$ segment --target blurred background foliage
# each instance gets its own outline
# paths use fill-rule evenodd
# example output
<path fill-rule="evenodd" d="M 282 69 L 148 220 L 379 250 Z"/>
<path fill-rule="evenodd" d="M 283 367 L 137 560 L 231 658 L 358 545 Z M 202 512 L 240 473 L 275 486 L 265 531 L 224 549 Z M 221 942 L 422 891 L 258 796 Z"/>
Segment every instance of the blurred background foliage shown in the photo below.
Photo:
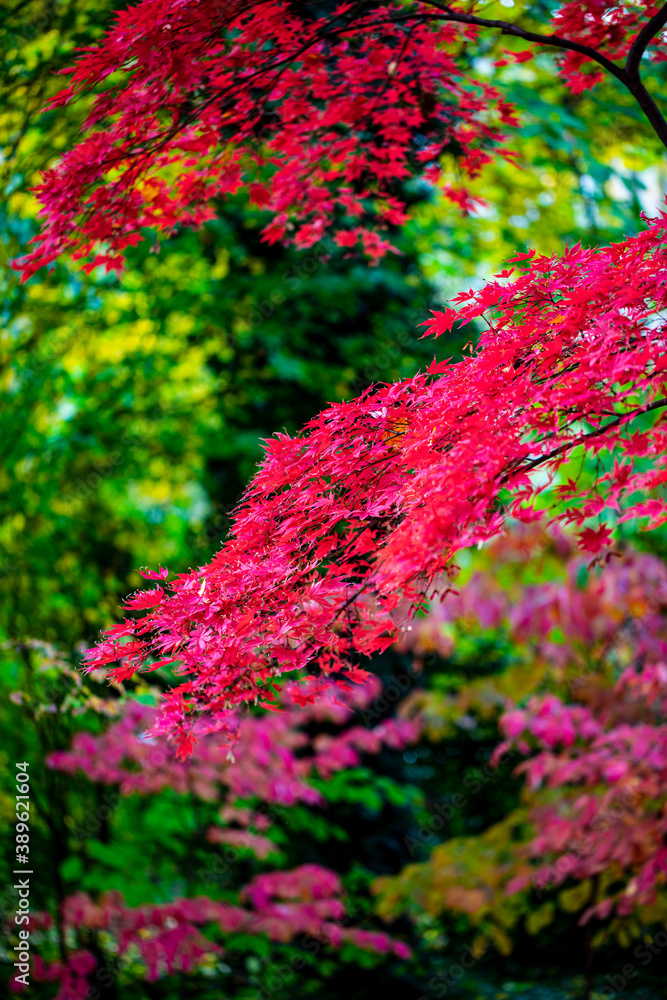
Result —
<path fill-rule="evenodd" d="M 96 271 L 88 276 L 68 260 L 21 286 L 10 264 L 37 231 L 37 206 L 28 188 L 79 128 L 85 106 L 37 115 L 76 50 L 98 38 L 116 4 L 105 0 L 13 0 L 0 9 L 0 189 L 0 383 L 0 612 L 3 760 L 32 759 L 39 788 L 35 849 L 42 859 L 42 905 L 52 908 L 86 876 L 89 892 L 109 885 L 108 862 L 70 839 L 71 816 L 91 809 L 100 788 L 53 772 L 43 765 L 47 752 L 67 746 L 74 730 L 103 725 L 91 702 L 77 715 L 59 710 L 70 689 L 60 681 L 101 628 L 117 618 L 120 600 L 140 583 L 139 566 L 165 564 L 175 573 L 207 561 L 225 535 L 231 511 L 261 455 L 261 440 L 279 428 L 294 431 L 327 402 L 349 397 L 372 383 L 410 375 L 433 359 L 458 355 L 470 332 L 448 342 L 420 340 L 419 322 L 461 288 L 481 285 L 515 250 L 555 251 L 567 243 L 607 243 L 639 230 L 641 209 L 651 213 L 665 196 L 667 166 L 652 134 L 614 82 L 575 99 L 556 83 L 550 56 L 500 69 L 493 65 L 505 43 L 463 53 L 477 72 L 495 80 L 522 110 L 522 127 L 510 138 L 517 165 L 499 159 L 473 186 L 481 207 L 471 218 L 416 183 L 411 188 L 415 221 L 393 237 L 400 251 L 372 269 L 323 243 L 307 253 L 266 246 L 258 239 L 263 217 L 240 198 L 219 206 L 218 219 L 199 233 L 183 232 L 156 246 L 150 237 L 131 253 L 121 279 Z M 339 870 L 362 912 L 374 921 L 369 886 L 374 876 L 395 874 L 415 856 L 409 845 L 423 825 L 427 803 L 455 794 L 464 772 L 486 761 L 498 737 L 492 712 L 480 730 L 434 730 L 408 752 L 384 751 L 352 776 L 323 786 L 336 820 L 310 813 L 285 826 L 284 865 L 313 860 Z M 416 929 L 404 918 L 398 928 L 411 935 L 416 957 L 412 965 L 376 964 L 358 953 L 321 955 L 279 995 L 366 998 L 381 989 L 408 997 L 434 996 L 425 984 L 470 939 L 467 919 L 433 912 Z M 166 793 L 159 802 L 122 801 L 109 832 L 124 860 L 113 868 L 116 887 L 150 901 L 176 890 L 195 832 L 207 824 L 206 806 L 188 799 L 180 804 L 177 828 Z M 552 933 L 557 946 L 523 937 L 509 960 L 452 988 L 470 997 L 548 996 L 538 970 L 531 981 L 525 970 L 542 961 L 544 975 L 576 974 L 586 956 L 580 933 L 568 925 Z M 503 635 L 467 628 L 456 662 L 432 655 L 416 686 L 466 691 L 479 675 L 505 668 L 514 655 Z M 518 783 L 509 772 L 462 811 L 451 836 L 482 834 L 519 805 Z M 240 942 L 233 964 L 233 996 L 256 996 L 287 948 Z M 122 996 L 220 996 L 220 985 L 184 977 L 155 984 L 127 981 Z M 410 673 L 412 657 L 395 651 L 373 665 L 386 683 Z M 33 693 L 21 706 L 8 698 L 17 688 Z M 84 698 L 101 698 L 105 689 L 91 681 Z M 581 995 L 579 980 L 552 995 Z M 255 861 L 234 876 L 246 882 Z M 7 821 L 8 784 L 0 804 Z"/>

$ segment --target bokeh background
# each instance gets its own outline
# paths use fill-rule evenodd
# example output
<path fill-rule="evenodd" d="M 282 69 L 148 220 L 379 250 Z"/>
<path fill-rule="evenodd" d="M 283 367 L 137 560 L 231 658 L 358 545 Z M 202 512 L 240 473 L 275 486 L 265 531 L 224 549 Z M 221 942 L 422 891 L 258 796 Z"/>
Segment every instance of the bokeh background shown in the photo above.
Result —
<path fill-rule="evenodd" d="M 569 669 L 612 676 L 617 652 L 598 641 L 619 628 L 618 602 L 597 600 L 596 584 L 563 541 L 537 533 L 462 560 L 462 584 L 479 587 L 446 621 L 435 612 L 419 633 L 372 664 L 389 696 L 374 689 L 364 707 L 338 721 L 309 717 L 293 725 L 306 742 L 296 756 L 352 724 L 371 728 L 389 719 L 420 719 L 410 744 L 367 749 L 311 772 L 317 801 L 278 802 L 277 793 L 232 794 L 228 778 L 218 775 L 204 795 L 194 776 L 183 788 L 173 776 L 132 789 L 117 772 L 103 775 L 104 744 L 91 743 L 80 767 L 54 764 L 78 731 L 101 737 L 125 718 L 127 701 L 151 708 L 170 679 L 164 671 L 110 690 L 101 677 L 80 679 L 80 654 L 117 615 L 123 598 L 140 584 L 139 567 L 165 565 L 176 573 L 209 560 L 228 530 L 230 514 L 260 458 L 262 439 L 277 430 L 295 431 L 327 402 L 350 397 L 374 382 L 396 380 L 439 358 L 457 357 L 476 331 L 465 329 L 449 342 L 422 340 L 419 324 L 458 290 L 481 286 L 517 249 L 553 252 L 573 243 L 602 244 L 639 231 L 642 211 L 654 212 L 667 190 L 667 166 L 649 130 L 612 80 L 591 96 L 565 94 L 545 53 L 529 64 L 495 68 L 496 50 L 467 51 L 477 70 L 495 79 L 523 111 L 515 166 L 498 160 L 472 188 L 486 203 L 470 218 L 417 183 L 408 188 L 415 219 L 392 239 L 401 251 L 372 268 L 324 242 L 302 253 L 261 243 L 262 214 L 240 198 L 219 205 L 217 220 L 201 230 L 133 248 L 121 278 L 62 262 L 22 286 L 10 265 L 37 231 L 37 207 L 29 186 L 76 134 L 86 109 L 81 105 L 38 114 L 77 49 L 98 39 L 112 12 L 109 0 L 13 0 L 0 10 L 0 288 L 0 625 L 1 827 L 11 830 L 14 760 L 30 760 L 34 802 L 31 845 L 35 871 L 33 906 L 53 917 L 40 938 L 45 962 L 85 947 L 115 974 L 94 987 L 103 998 L 258 997 L 364 1000 L 373 997 L 576 997 L 615 974 L 620 949 L 638 941 L 643 928 L 605 926 L 594 933 L 576 924 L 583 897 L 506 900 L 502 892 L 511 844 L 520 841 L 525 794 L 511 766 L 488 770 L 504 698 L 567 687 Z M 58 909 L 72 894 L 120 892 L 129 908 L 203 894 L 230 901 L 256 875 L 306 864 L 324 865 L 340 875 L 356 925 L 390 932 L 411 946 L 411 960 L 356 946 L 305 948 L 299 935 L 241 932 L 210 936 L 226 950 L 149 978 L 140 947 L 123 952 L 113 934 L 90 925 L 58 932 Z M 530 587 L 570 587 L 571 625 L 549 620 L 550 640 L 564 650 L 559 674 L 541 622 L 521 632 L 510 614 Z M 239 843 L 219 863 L 221 842 L 244 823 L 220 805 L 255 809 L 268 800 L 275 808 L 265 833 L 271 849 Z M 634 538 L 626 538 L 628 559 L 652 558 L 652 573 L 667 552 L 664 532 Z M 665 948 L 626 995 L 664 997 Z M 601 623 L 599 635 L 575 618 L 584 594 Z M 11 974 L 12 941 L 6 935 L 0 953 L 1 995 Z M 35 979 L 27 997 L 54 997 L 59 984 Z M 463 953 L 475 958 L 464 976 L 447 974 Z M 7 840 L 1 881 L 11 887 L 12 857 Z M 3 924 L 12 914 L 15 898 L 7 889 L 1 899 Z M 649 569 L 638 571 L 640 600 L 647 599 Z M 128 751 L 127 775 L 149 767 Z M 500 583 L 504 602 L 480 582 Z M 663 926 L 667 910 L 646 917 Z M 210 828 L 227 831 L 217 847 Z"/>

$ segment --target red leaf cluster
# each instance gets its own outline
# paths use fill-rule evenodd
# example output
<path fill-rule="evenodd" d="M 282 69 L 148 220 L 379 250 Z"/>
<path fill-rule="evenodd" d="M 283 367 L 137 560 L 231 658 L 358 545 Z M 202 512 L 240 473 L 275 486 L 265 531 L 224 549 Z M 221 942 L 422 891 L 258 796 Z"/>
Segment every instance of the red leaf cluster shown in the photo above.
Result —
<path fill-rule="evenodd" d="M 289 240 L 299 247 L 312 246 L 333 225 L 339 245 L 360 250 L 375 261 L 392 247 L 381 231 L 407 219 L 399 184 L 414 173 L 436 181 L 442 152 L 454 154 L 464 175 L 474 176 L 489 159 L 505 128 L 517 124 L 513 109 L 460 56 L 460 48 L 486 29 L 520 37 L 528 46 L 510 57 L 522 62 L 543 45 L 557 54 L 561 76 L 575 94 L 596 84 L 606 69 L 631 89 L 656 128 L 656 111 L 635 72 L 643 54 L 664 60 L 660 21 L 643 37 L 641 32 L 660 9 L 652 2 L 614 5 L 605 0 L 566 2 L 549 18 L 541 8 L 525 12 L 546 25 L 543 31 L 528 31 L 520 24 L 486 17 L 466 3 L 425 0 L 367 5 L 344 0 L 331 12 L 278 0 L 143 0 L 119 14 L 101 44 L 83 52 L 71 72 L 69 84 L 49 105 L 56 108 L 84 94 L 97 93 L 80 142 L 46 173 L 37 191 L 47 221 L 33 251 L 17 263 L 26 278 L 68 250 L 88 260 L 84 268 L 122 269 L 124 248 L 137 243 L 146 227 L 168 235 L 177 224 L 198 225 L 214 216 L 213 202 L 247 185 L 253 202 L 273 215 L 263 234 L 268 241 Z M 467 210 L 471 204 L 465 191 L 445 185 L 445 192 Z M 634 66 L 623 68 L 612 61 L 632 56 L 634 43 L 641 39 Z"/>
<path fill-rule="evenodd" d="M 176 658 L 188 679 L 171 693 L 163 723 L 189 749 L 193 716 L 206 715 L 208 727 L 228 731 L 235 707 L 258 699 L 271 704 L 273 683 L 285 673 L 306 669 L 344 684 L 365 678 L 360 658 L 387 647 L 398 633 L 397 609 L 418 606 L 461 548 L 494 536 L 508 516 L 529 522 L 558 501 L 559 521 L 579 527 L 581 546 L 597 557 L 610 540 L 613 523 L 644 517 L 650 527 L 665 521 L 667 366 L 665 215 L 637 236 L 604 250 L 575 247 L 553 259 L 530 254 L 513 262 L 520 266 L 477 293 L 459 296 L 461 309 L 436 314 L 428 329 L 439 336 L 458 323 L 484 317 L 488 326 L 476 351 L 463 361 L 330 407 L 293 438 L 281 434 L 267 443 L 267 456 L 236 513 L 232 536 L 210 564 L 167 583 L 161 603 L 111 629 L 103 642 L 88 654 L 88 666 L 112 665 L 111 676 L 121 678 L 162 658 Z M 304 696 L 306 702 L 317 695 L 311 685 Z"/>
<path fill-rule="evenodd" d="M 429 176 L 438 173 L 435 161 L 443 150 L 455 151 L 464 174 L 474 175 L 490 158 L 490 148 L 501 139 L 498 122 L 514 123 L 512 110 L 486 82 L 470 85 L 454 55 L 462 36 L 473 36 L 477 29 L 427 21 L 418 3 L 407 20 L 403 6 L 341 3 L 331 17 L 321 18 L 282 0 L 249 3 L 244 0 L 146 0 L 120 13 L 102 44 L 80 55 L 67 86 L 50 105 L 55 108 L 93 89 L 98 93 L 85 124 L 85 138 L 46 173 L 37 193 L 48 221 L 34 251 L 19 263 L 26 277 L 68 250 L 89 260 L 86 270 L 98 265 L 120 270 L 123 250 L 141 239 L 140 230 L 150 228 L 168 234 L 178 224 L 197 225 L 214 216 L 212 201 L 249 184 L 251 201 L 273 214 L 264 236 L 270 242 L 288 238 L 299 247 L 312 246 L 333 223 L 340 246 L 357 247 L 375 260 L 391 247 L 378 230 L 406 221 L 405 206 L 396 192 L 396 184 L 427 165 Z M 372 220 L 372 224 L 349 225 L 345 220 Z M 496 124 L 487 112 L 495 108 Z"/>

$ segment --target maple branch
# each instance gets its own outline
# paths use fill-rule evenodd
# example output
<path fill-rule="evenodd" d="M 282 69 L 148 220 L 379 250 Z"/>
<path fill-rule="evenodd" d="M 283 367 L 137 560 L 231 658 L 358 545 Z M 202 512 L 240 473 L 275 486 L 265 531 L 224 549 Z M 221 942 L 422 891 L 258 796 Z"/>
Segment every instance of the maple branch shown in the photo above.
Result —
<path fill-rule="evenodd" d="M 648 45 L 655 36 L 667 23 L 667 3 L 659 12 L 651 18 L 637 36 L 629 51 L 622 81 L 635 98 L 640 107 L 666 148 L 667 146 L 667 123 L 656 103 L 641 80 L 639 69 L 642 57 Z"/>
<path fill-rule="evenodd" d="M 650 19 L 637 36 L 629 51 L 625 67 L 626 75 L 630 78 L 639 77 L 639 68 L 642 57 L 648 45 L 667 23 L 667 2 L 660 11 Z"/>
<path fill-rule="evenodd" d="M 652 126 L 654 131 L 666 149 L 667 147 L 667 121 L 658 107 L 655 101 L 646 88 L 638 75 L 634 80 L 624 80 L 625 85 L 637 102 L 645 116 Z"/>
<path fill-rule="evenodd" d="M 523 473 L 531 471 L 543 463 L 548 461 L 585 442 L 602 434 L 624 422 L 630 422 L 639 416 L 667 406 L 667 398 L 661 398 L 646 406 L 638 408 L 630 413 L 621 414 L 614 420 L 605 425 L 554 448 L 549 452 L 540 456 L 521 466 L 517 466 L 512 470 L 511 476 L 518 472 Z M 501 483 L 507 481 L 510 474 L 506 474 L 501 478 Z"/>
<path fill-rule="evenodd" d="M 500 30 L 501 35 L 510 35 L 537 44 L 549 46 L 576 52 L 598 63 L 605 69 L 625 84 L 624 70 L 597 50 L 584 44 L 576 42 L 555 34 L 547 35 L 525 29 L 517 24 L 501 20 L 489 19 L 459 11 L 454 10 L 447 5 L 439 3 L 435 0 L 419 0 L 425 4 L 443 12 L 443 16 L 437 16 L 432 19 Z"/>

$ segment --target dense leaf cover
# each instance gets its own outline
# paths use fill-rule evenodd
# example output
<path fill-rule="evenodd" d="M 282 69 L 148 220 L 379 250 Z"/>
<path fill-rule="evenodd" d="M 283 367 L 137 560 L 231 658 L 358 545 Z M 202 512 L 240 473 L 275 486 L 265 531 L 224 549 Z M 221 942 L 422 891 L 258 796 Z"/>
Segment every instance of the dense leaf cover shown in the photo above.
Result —
<path fill-rule="evenodd" d="M 661 61 L 660 34 L 667 17 L 653 2 L 613 6 L 601 0 L 564 3 L 541 33 L 471 13 L 465 3 L 445 4 L 421 0 L 386 5 L 342 3 L 330 12 L 269 0 L 258 2 L 207 0 L 183 4 L 146 0 L 120 14 L 102 43 L 79 57 L 69 84 L 50 105 L 57 108 L 96 87 L 101 89 L 86 120 L 87 136 L 46 174 L 38 190 L 48 221 L 34 252 L 21 262 L 26 276 L 68 250 L 115 270 L 123 266 L 122 251 L 140 239 L 145 226 L 168 234 L 176 224 L 200 224 L 214 215 L 210 200 L 249 184 L 252 199 L 274 215 L 264 234 L 271 241 L 288 238 L 303 247 L 314 245 L 333 224 L 339 246 L 360 247 L 375 261 L 391 247 L 377 229 L 407 221 L 397 184 L 416 172 L 436 181 L 442 153 L 455 152 L 463 173 L 473 176 L 491 159 L 491 148 L 503 139 L 503 129 L 517 123 L 512 109 L 482 77 L 471 78 L 455 50 L 488 28 L 563 50 L 560 73 L 575 94 L 595 85 L 606 70 L 626 84 L 664 142 L 667 126 L 639 77 L 639 65 L 645 51 Z M 449 193 L 464 206 L 469 205 L 465 190 Z"/>
<path fill-rule="evenodd" d="M 173 750 L 163 738 L 158 741 L 138 738 L 152 726 L 158 711 L 153 707 L 130 701 L 126 704 L 123 718 L 98 737 L 82 732 L 76 737 L 71 750 L 50 754 L 49 765 L 67 773 L 84 772 L 91 781 L 119 785 L 123 794 L 152 794 L 167 786 L 183 794 L 190 791 L 206 801 L 221 801 L 221 816 L 246 827 L 255 823 L 256 816 L 234 811 L 234 801 L 254 797 L 261 802 L 291 806 L 297 802 L 322 803 L 322 796 L 307 782 L 310 773 L 328 776 L 339 770 L 359 764 L 359 753 L 378 753 L 384 744 L 401 750 L 420 736 L 420 722 L 407 719 L 387 719 L 373 727 L 349 726 L 335 736 L 322 733 L 312 736 L 303 731 L 309 722 L 328 720 L 341 727 L 349 721 L 354 711 L 365 707 L 380 695 L 381 686 L 374 676 L 364 687 L 355 687 L 345 701 L 333 690 L 313 706 L 302 709 L 283 697 L 282 712 L 243 719 L 237 756 L 230 753 L 210 737 L 196 745 L 192 765 L 174 759 Z M 247 845 L 260 851 L 273 846 L 261 838 Z M 212 842 L 224 842 L 223 832 L 214 828 L 209 832 Z M 221 795 L 220 784 L 228 789 L 226 795 Z"/>
<path fill-rule="evenodd" d="M 294 438 L 280 436 L 268 444 L 267 458 L 244 498 L 230 538 L 210 565 L 162 586 L 167 571 L 149 573 L 159 584 L 130 598 L 128 608 L 147 612 L 118 625 L 90 656 L 90 665 L 115 663 L 111 675 L 120 680 L 157 656 L 154 666 L 178 659 L 194 678 L 172 692 L 166 721 L 188 748 L 188 717 L 205 711 L 213 727 L 226 728 L 226 713 L 235 705 L 265 696 L 268 683 L 282 672 L 316 663 L 322 671 L 356 679 L 365 676 L 354 656 L 386 648 L 400 625 L 391 616 L 406 602 L 416 606 L 461 547 L 493 537 L 508 513 L 525 520 L 540 516 L 535 505 L 561 500 L 558 519 L 579 525 L 582 547 L 597 556 L 612 539 L 611 527 L 599 519 L 604 511 L 615 510 L 618 522 L 642 516 L 660 524 L 666 510 L 661 487 L 664 477 L 665 334 L 664 221 L 659 221 L 623 244 L 598 252 L 574 248 L 561 259 L 529 258 L 530 268 L 507 283 L 490 284 L 459 311 L 436 315 L 431 328 L 440 334 L 460 317 L 486 316 L 490 325 L 471 358 L 331 407 Z M 556 477 L 575 453 L 580 468 Z M 588 454 L 598 463 L 593 477 L 582 460 Z"/>
<path fill-rule="evenodd" d="M 667 573 L 663 560 L 630 549 L 603 566 L 589 569 L 574 540 L 556 528 L 546 540 L 535 524 L 483 546 L 444 603 L 437 601 L 401 635 L 401 652 L 418 658 L 412 677 L 423 677 L 432 687 L 412 686 L 404 673 L 400 690 L 408 692 L 397 717 L 377 721 L 397 696 L 382 699 L 376 678 L 343 694 L 334 687 L 315 704 L 300 708 L 283 692 L 281 712 L 244 717 L 234 761 L 213 735 L 201 738 L 187 761 L 179 762 L 165 737 L 145 738 L 156 708 L 123 697 L 118 685 L 102 699 L 86 695 L 86 685 L 104 680 L 95 673 L 84 681 L 62 663 L 54 663 L 77 689 L 60 707 L 59 721 L 73 710 L 75 726 L 84 709 L 112 719 L 99 732 L 79 732 L 69 749 L 52 752 L 47 761 L 54 776 L 84 775 L 91 785 L 111 790 L 100 801 L 116 803 L 126 819 L 105 832 L 79 819 L 75 858 L 98 857 L 114 867 L 105 879 L 85 862 L 84 890 L 80 866 L 60 911 L 34 917 L 36 981 L 65 997 L 120 976 L 120 983 L 185 976 L 201 985 L 222 959 L 236 968 L 239 950 L 265 939 L 302 951 L 305 941 L 336 948 L 352 943 L 380 957 L 394 954 L 416 972 L 396 936 L 405 936 L 405 923 L 386 934 L 366 930 L 352 901 L 341 895 L 337 869 L 318 862 L 295 870 L 285 865 L 280 828 L 304 807 L 312 826 L 339 778 L 352 777 L 361 753 L 374 759 L 383 741 L 415 760 L 415 739 L 460 755 L 467 745 L 477 754 L 467 767 L 462 756 L 438 757 L 418 825 L 402 816 L 404 844 L 411 857 L 438 844 L 428 860 L 377 882 L 380 914 L 389 919 L 405 908 L 424 932 L 433 933 L 424 915 L 438 916 L 453 939 L 442 954 L 444 980 L 432 964 L 420 994 L 440 995 L 449 966 L 466 949 L 468 967 L 491 962 L 490 944 L 505 955 L 515 950 L 523 962 L 538 948 L 551 952 L 564 944 L 562 918 L 585 920 L 595 905 L 596 948 L 612 942 L 639 944 L 667 915 L 659 836 L 664 824 L 663 753 L 626 755 L 627 770 L 618 769 L 614 748 L 664 730 L 664 708 L 650 690 L 647 663 L 659 664 L 665 653 Z M 148 851 L 152 858 L 170 854 L 173 828 L 155 829 L 150 804 L 167 795 L 166 812 L 181 812 L 177 799 L 193 799 L 209 812 L 209 822 L 189 831 L 185 851 L 196 850 L 206 896 L 176 892 L 164 900 L 130 888 L 136 875 L 120 873 Z M 528 757 L 527 782 L 520 802 L 507 793 L 508 771 Z M 504 745 L 490 764 L 479 749 L 498 741 L 496 725 L 519 737 L 519 746 Z M 318 920 L 311 893 L 320 885 L 325 906 L 339 906 L 340 917 Z M 203 832 L 209 848 L 233 860 L 216 868 L 198 849 Z M 489 827 L 465 824 L 495 800 Z M 68 933 L 68 961 L 57 957 L 57 926 Z M 652 874 L 640 893 L 632 891 L 632 880 L 641 869 Z M 329 818 L 341 821 L 341 799 L 332 798 Z M 579 949 L 577 927 L 570 926 L 569 954 Z M 126 902 L 109 887 L 120 885 L 135 898 Z M 605 774 L 585 760 L 592 750 L 598 757 Z M 53 706 L 33 706 L 47 723 Z M 661 667 L 650 668 L 662 688 Z M 227 872 L 221 894 L 217 871 Z M 246 873 L 245 856 L 253 858 L 253 871 Z M 135 840 L 126 840 L 129 820 Z M 342 913 L 352 902 L 352 920 Z M 157 844 L 145 845 L 148 830 Z"/>
<path fill-rule="evenodd" d="M 91 262 L 121 268 L 119 252 L 141 238 L 138 230 L 146 226 L 169 232 L 178 223 L 198 224 L 212 217 L 211 197 L 230 194 L 249 181 L 252 200 L 275 215 L 265 234 L 271 241 L 290 235 L 298 247 L 317 244 L 331 222 L 342 213 L 352 219 L 365 214 L 364 202 L 375 199 L 374 217 L 381 226 L 405 222 L 404 204 L 393 192 L 395 184 L 410 175 L 409 158 L 423 165 L 450 146 L 460 150 L 462 168 L 473 175 L 491 156 L 485 147 L 501 135 L 481 114 L 491 102 L 499 103 L 501 115 L 509 121 L 512 113 L 489 86 L 469 87 L 452 53 L 460 33 L 450 26 L 406 22 L 398 6 L 361 8 L 344 3 L 331 19 L 294 11 L 288 3 L 205 2 L 192 4 L 148 2 L 122 13 L 102 47 L 95 48 L 78 61 L 69 86 L 52 104 L 56 107 L 111 78 L 87 119 L 89 136 L 46 175 L 38 192 L 54 224 L 39 242 L 39 249 L 24 262 L 27 275 L 73 246 L 79 256 L 88 256 L 100 241 L 110 241 L 110 252 L 96 253 Z M 373 230 L 360 226 L 340 230 L 336 242 L 350 248 L 359 243 L 376 260 L 390 245 Z M 130 72 L 114 87 L 113 76 L 120 68 Z M 75 233 L 79 219 L 85 236 L 80 246 Z M 269 184 L 261 183 L 268 167 L 273 167 Z"/>

